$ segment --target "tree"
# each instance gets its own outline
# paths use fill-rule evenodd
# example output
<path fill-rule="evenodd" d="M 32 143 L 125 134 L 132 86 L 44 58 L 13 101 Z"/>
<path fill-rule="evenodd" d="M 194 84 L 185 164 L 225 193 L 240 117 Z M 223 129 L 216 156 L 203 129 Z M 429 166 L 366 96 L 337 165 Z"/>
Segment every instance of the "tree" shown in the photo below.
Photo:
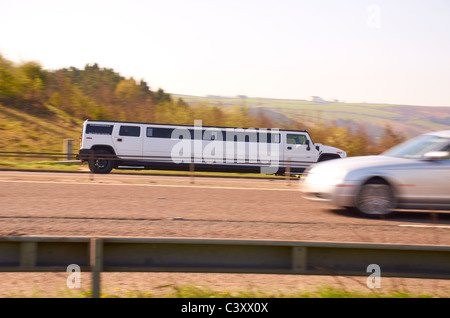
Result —
<path fill-rule="evenodd" d="M 45 85 L 46 85 L 47 74 L 38 63 L 32 62 L 28 62 L 23 64 L 16 68 L 17 76 L 21 90 L 22 98 L 31 102 L 38 103 L 42 103 L 44 98 L 43 94 Z"/>
<path fill-rule="evenodd" d="M 16 89 L 18 85 L 15 78 L 13 74 L 13 67 L 12 63 L 4 58 L 0 54 L 0 101 L 8 102 L 15 97 L 16 93 Z"/>
<path fill-rule="evenodd" d="M 386 124 L 385 126 L 382 134 L 377 145 L 377 152 L 380 153 L 397 145 L 403 142 L 407 138 L 400 133 L 396 133 L 389 124 Z"/>
<path fill-rule="evenodd" d="M 156 93 L 153 94 L 153 100 L 155 104 L 159 104 L 168 102 L 172 102 L 172 98 L 171 98 L 170 94 L 165 93 L 163 89 L 159 88 Z"/>

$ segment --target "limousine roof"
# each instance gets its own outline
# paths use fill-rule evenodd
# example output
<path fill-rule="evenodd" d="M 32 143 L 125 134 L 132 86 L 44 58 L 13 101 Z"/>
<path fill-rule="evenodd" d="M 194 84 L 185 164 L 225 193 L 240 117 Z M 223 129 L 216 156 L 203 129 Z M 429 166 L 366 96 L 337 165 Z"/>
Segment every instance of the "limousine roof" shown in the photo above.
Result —
<path fill-rule="evenodd" d="M 150 123 L 138 122 L 120 121 L 100 120 L 95 120 L 87 119 L 86 122 L 96 122 L 109 123 L 130 124 L 141 124 L 145 125 L 162 126 L 183 127 L 194 127 L 194 125 L 174 124 L 162 124 Z M 207 128 L 224 128 L 222 129 L 231 128 L 238 128 L 229 126 L 228 127 L 224 126 L 203 126 L 202 124 L 202 127 Z M 283 129 L 279 129 L 279 131 L 286 131 L 299 132 L 310 133 L 306 130 L 301 130 Z M 240 128 L 246 129 L 248 128 L 241 127 Z M 260 128 L 254 128 L 257 129 L 262 129 Z M 273 129 L 271 128 L 266 128 L 269 129 Z"/>

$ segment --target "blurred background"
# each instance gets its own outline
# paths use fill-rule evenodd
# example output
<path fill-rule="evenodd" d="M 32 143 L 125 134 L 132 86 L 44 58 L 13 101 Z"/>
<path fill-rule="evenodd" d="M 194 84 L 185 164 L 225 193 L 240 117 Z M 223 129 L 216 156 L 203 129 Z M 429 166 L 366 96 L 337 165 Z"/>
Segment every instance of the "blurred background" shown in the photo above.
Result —
<path fill-rule="evenodd" d="M 0 5 L 0 148 L 4 151 L 61 152 L 63 139 L 73 139 L 76 152 L 83 120 L 91 119 L 179 124 L 192 124 L 195 119 L 203 119 L 203 125 L 308 130 L 314 141 L 346 150 L 349 156 L 377 154 L 406 139 L 427 131 L 450 129 L 450 93 L 447 88 L 450 78 L 450 45 L 448 40 L 450 4 L 446 1 L 359 1 L 353 0 L 289 1 L 178 1 L 53 1 L 5 0 Z"/>

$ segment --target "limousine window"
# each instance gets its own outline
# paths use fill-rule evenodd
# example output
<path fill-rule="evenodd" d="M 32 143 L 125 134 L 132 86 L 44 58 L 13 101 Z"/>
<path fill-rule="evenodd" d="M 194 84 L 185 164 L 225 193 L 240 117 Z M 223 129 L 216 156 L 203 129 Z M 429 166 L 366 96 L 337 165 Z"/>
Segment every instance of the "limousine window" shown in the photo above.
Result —
<path fill-rule="evenodd" d="M 280 134 L 269 133 L 269 132 L 265 134 L 259 133 L 258 134 L 258 142 L 271 143 L 280 143 Z M 265 137 L 262 136 L 265 135 Z"/>
<path fill-rule="evenodd" d="M 138 126 L 120 126 L 119 135 L 122 136 L 139 137 L 140 135 L 140 127 Z"/>
<path fill-rule="evenodd" d="M 262 133 L 258 132 L 257 137 L 257 142 L 260 143 L 280 143 L 280 134 L 267 132 L 268 133 Z M 246 142 L 247 140 L 249 138 L 246 138 Z"/>
<path fill-rule="evenodd" d="M 161 128 L 147 127 L 147 134 L 146 132 L 147 137 L 158 138 L 169 138 L 170 140 L 173 130 L 174 129 L 165 128 Z"/>
<path fill-rule="evenodd" d="M 263 138 L 262 133 L 256 132 L 230 132 L 228 137 L 233 138 L 233 141 L 238 142 L 251 142 L 280 143 L 280 134 L 267 132 Z M 199 132 L 193 129 L 186 129 L 189 133 L 191 139 L 198 139 L 202 140 L 205 136 L 205 140 L 220 140 L 227 141 L 227 132 L 222 130 L 206 130 L 204 129 Z M 146 132 L 146 136 L 149 138 L 164 138 L 171 139 L 174 129 L 169 128 L 165 128 L 147 127 Z M 222 134 L 222 138 L 218 137 L 220 132 Z M 177 128 L 182 130 L 185 128 Z"/>
<path fill-rule="evenodd" d="M 92 124 L 88 124 L 86 127 L 86 134 L 90 134 L 107 135 L 112 135 L 113 125 Z"/>
<path fill-rule="evenodd" d="M 287 134 L 286 139 L 287 144 L 299 144 L 303 145 L 306 144 L 306 136 L 304 135 L 291 134 Z"/>
<path fill-rule="evenodd" d="M 226 135 L 226 140 L 230 139 L 228 138 L 232 138 L 234 139 L 230 141 L 241 142 L 258 142 L 258 136 L 256 132 L 227 132 Z"/>

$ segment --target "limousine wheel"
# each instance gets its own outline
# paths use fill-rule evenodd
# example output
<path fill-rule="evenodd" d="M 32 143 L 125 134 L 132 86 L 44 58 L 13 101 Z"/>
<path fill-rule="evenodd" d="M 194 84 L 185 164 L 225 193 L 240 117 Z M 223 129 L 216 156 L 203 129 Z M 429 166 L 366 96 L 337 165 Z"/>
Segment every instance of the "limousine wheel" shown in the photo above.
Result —
<path fill-rule="evenodd" d="M 391 187 L 383 180 L 377 179 L 370 180 L 365 184 L 361 188 L 357 198 L 356 205 L 357 209 L 362 213 L 367 216 L 374 217 L 381 217 L 389 215 L 395 207 L 395 199 L 394 194 Z"/>
<path fill-rule="evenodd" d="M 88 161 L 88 165 L 91 172 L 99 174 L 106 174 L 110 172 L 114 167 L 114 161 L 112 160 L 108 160 L 108 157 L 111 157 L 111 153 L 105 150 L 97 150 L 99 151 L 95 151 L 94 155 L 95 159 L 91 159 Z M 101 155 L 108 155 L 104 157 L 103 159 Z"/>

